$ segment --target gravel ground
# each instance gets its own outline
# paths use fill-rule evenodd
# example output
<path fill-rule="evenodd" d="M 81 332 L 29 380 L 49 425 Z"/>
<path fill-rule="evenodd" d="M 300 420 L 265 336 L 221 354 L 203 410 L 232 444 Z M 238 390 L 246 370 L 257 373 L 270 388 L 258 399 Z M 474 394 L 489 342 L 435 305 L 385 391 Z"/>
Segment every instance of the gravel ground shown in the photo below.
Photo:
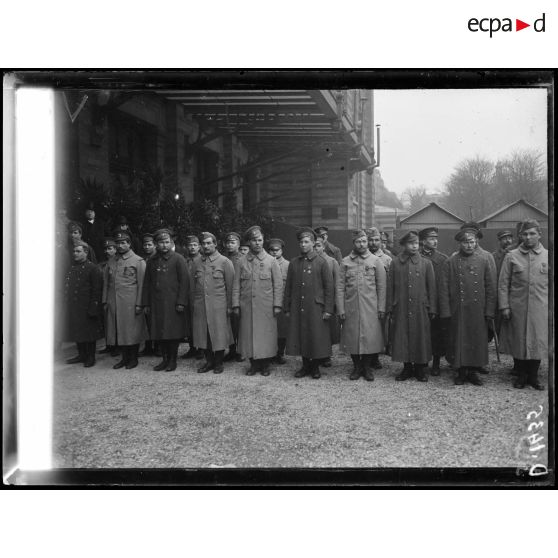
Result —
<path fill-rule="evenodd" d="M 78 468 L 179 467 L 183 468 L 234 467 L 516 467 L 534 463 L 528 448 L 527 414 L 543 405 L 541 434 L 547 447 L 548 391 L 538 392 L 529 387 L 519 391 L 511 386 L 511 358 L 504 356 L 500 365 L 491 351 L 491 374 L 482 377 L 485 386 L 454 386 L 452 369 L 444 365 L 441 376 L 422 383 L 412 380 L 395 383 L 394 378 L 402 366 L 382 355 L 383 369 L 376 372 L 375 382 L 349 381 L 350 359 L 344 354 L 334 354 L 332 369 L 322 369 L 322 379 L 293 378 L 300 361 L 290 356 L 286 365 L 273 367 L 271 377 L 245 376 L 246 363 L 227 364 L 223 375 L 195 373 L 200 361 L 181 360 L 175 372 L 154 372 L 151 368 L 161 360 L 156 357 L 144 357 L 136 370 L 111 370 L 117 358 L 99 354 L 95 368 L 56 363 L 54 383 L 54 466 Z M 539 379 L 546 384 L 549 366 L 543 362 Z M 546 447 L 535 462 L 547 464 Z M 73 347 L 66 347 L 64 357 L 73 356 Z"/>

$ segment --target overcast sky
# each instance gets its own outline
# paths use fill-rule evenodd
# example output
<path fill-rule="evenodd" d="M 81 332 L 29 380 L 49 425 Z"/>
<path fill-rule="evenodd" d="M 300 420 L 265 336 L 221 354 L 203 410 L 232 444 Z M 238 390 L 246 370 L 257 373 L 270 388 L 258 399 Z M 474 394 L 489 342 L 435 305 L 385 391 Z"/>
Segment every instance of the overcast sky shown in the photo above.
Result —
<path fill-rule="evenodd" d="M 453 90 L 374 90 L 374 116 L 376 124 L 381 124 L 381 159 L 380 170 L 386 187 L 400 195 L 405 188 L 425 185 L 429 192 L 441 190 L 445 180 L 451 173 L 455 165 L 463 159 L 479 155 L 493 160 L 505 156 L 516 149 L 541 149 L 546 157 L 547 139 L 547 112 L 546 89 L 513 89 Z"/>

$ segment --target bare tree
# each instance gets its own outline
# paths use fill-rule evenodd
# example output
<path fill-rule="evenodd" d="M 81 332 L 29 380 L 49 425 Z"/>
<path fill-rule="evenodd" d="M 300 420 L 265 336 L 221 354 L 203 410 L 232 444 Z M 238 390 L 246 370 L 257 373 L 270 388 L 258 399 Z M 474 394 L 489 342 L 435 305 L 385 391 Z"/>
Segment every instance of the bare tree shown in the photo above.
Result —
<path fill-rule="evenodd" d="M 420 209 L 429 203 L 431 200 L 426 188 L 424 185 L 419 185 L 421 186 L 407 188 L 402 194 L 402 198 L 407 205 L 410 212 L 412 213 Z"/>

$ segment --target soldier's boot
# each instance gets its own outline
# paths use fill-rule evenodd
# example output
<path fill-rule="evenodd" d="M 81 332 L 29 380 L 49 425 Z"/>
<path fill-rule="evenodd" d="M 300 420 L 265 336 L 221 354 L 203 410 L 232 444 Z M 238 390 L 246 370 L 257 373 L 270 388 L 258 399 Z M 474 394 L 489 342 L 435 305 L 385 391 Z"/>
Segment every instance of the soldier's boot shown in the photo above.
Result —
<path fill-rule="evenodd" d="M 432 376 L 440 376 L 440 356 L 433 356 L 432 366 L 430 374 Z"/>
<path fill-rule="evenodd" d="M 307 375 L 310 371 L 310 361 L 307 357 L 302 357 L 302 366 L 294 375 L 295 378 L 301 378 Z"/>
<path fill-rule="evenodd" d="M 202 349 L 196 349 L 196 354 L 195 356 L 196 360 L 200 360 L 204 358 L 204 350 Z"/>
<path fill-rule="evenodd" d="M 513 376 L 517 376 L 520 367 L 519 360 L 515 358 L 513 358 L 513 360 L 514 364 L 512 369 L 510 370 L 510 374 Z"/>
<path fill-rule="evenodd" d="M 260 372 L 262 376 L 269 376 L 270 374 L 270 359 L 261 359 L 260 362 Z"/>
<path fill-rule="evenodd" d="M 134 344 L 136 345 L 131 345 L 128 350 L 129 350 L 128 354 L 129 356 L 128 361 L 125 367 L 127 369 L 132 369 L 138 366 L 138 362 L 139 344 Z"/>
<path fill-rule="evenodd" d="M 404 365 L 403 369 L 400 373 L 400 374 L 395 377 L 396 381 L 404 381 L 412 377 L 413 377 L 414 373 L 412 363 L 408 362 L 407 361 Z"/>
<path fill-rule="evenodd" d="M 166 369 L 168 365 L 169 361 L 168 341 L 160 341 L 158 342 L 161 353 L 162 361 L 158 365 L 154 366 L 153 371 L 161 371 Z"/>
<path fill-rule="evenodd" d="M 371 355 L 371 367 L 374 369 L 378 370 L 383 368 L 383 367 L 379 359 L 379 353 L 375 353 Z"/>
<path fill-rule="evenodd" d="M 115 345 L 111 347 L 110 357 L 116 357 L 120 355 L 121 353 L 120 347 L 116 345 Z"/>
<path fill-rule="evenodd" d="M 332 367 L 332 362 L 331 357 L 326 357 L 326 358 L 321 360 L 320 363 L 324 368 L 328 368 Z"/>
<path fill-rule="evenodd" d="M 85 356 L 84 367 L 90 367 L 94 366 L 95 362 L 96 341 L 92 341 L 94 342 L 89 342 L 84 345 L 86 345 L 85 350 Z"/>
<path fill-rule="evenodd" d="M 350 375 L 349 378 L 351 380 L 358 380 L 360 377 L 362 373 L 362 364 L 360 355 L 355 354 L 351 354 L 351 358 L 353 363 L 353 370 Z"/>
<path fill-rule="evenodd" d="M 100 350 L 99 353 L 100 354 L 108 354 L 112 352 L 113 351 L 113 347 L 110 345 L 106 344 L 105 348 Z"/>
<path fill-rule="evenodd" d="M 250 366 L 246 372 L 247 377 L 248 376 L 254 376 L 257 372 L 258 366 L 256 361 L 252 358 L 249 359 L 250 363 Z"/>
<path fill-rule="evenodd" d="M 129 358 L 129 346 L 121 346 L 121 360 L 111 367 L 114 369 L 119 369 L 124 367 L 127 365 Z"/>
<path fill-rule="evenodd" d="M 221 351 L 215 351 L 214 356 L 214 366 L 213 373 L 215 374 L 219 374 L 223 373 L 224 369 L 223 360 L 224 362 L 224 350 L 219 350 Z"/>
<path fill-rule="evenodd" d="M 454 381 L 455 385 L 464 385 L 465 381 L 467 377 L 467 369 L 463 367 L 460 367 L 457 372 L 457 375 Z"/>
<path fill-rule="evenodd" d="M 482 386 L 483 384 L 482 380 L 479 377 L 475 368 L 471 368 L 468 370 L 468 374 L 467 378 L 470 383 L 477 386 Z"/>
<path fill-rule="evenodd" d="M 227 354 L 224 358 L 224 362 L 228 362 L 231 361 L 236 360 L 237 354 L 236 346 L 234 343 L 229 346 L 229 350 Z"/>
<path fill-rule="evenodd" d="M 518 359 L 516 364 L 517 368 L 517 377 L 513 383 L 513 387 L 519 389 L 523 389 L 527 381 L 528 371 L 527 366 L 527 362 L 523 360 Z"/>
<path fill-rule="evenodd" d="M 321 377 L 321 373 L 319 367 L 320 363 L 323 362 L 318 359 L 311 359 L 310 362 L 310 369 L 311 377 L 314 379 L 320 379 Z"/>
<path fill-rule="evenodd" d="M 427 364 L 419 363 L 414 363 L 414 370 L 416 379 L 421 382 L 427 382 L 428 378 L 426 374 L 426 368 Z"/>
<path fill-rule="evenodd" d="M 528 379 L 528 383 L 535 389 L 540 391 L 544 390 L 544 386 L 539 383 L 538 376 L 538 372 L 540 364 L 540 360 L 529 360 L 527 364 Z"/>
<path fill-rule="evenodd" d="M 215 355 L 211 350 L 205 349 L 204 352 L 205 359 L 205 363 L 198 368 L 197 373 L 205 373 L 210 371 L 214 369 L 215 365 Z"/>
<path fill-rule="evenodd" d="M 85 356 L 85 343 L 80 342 L 75 344 L 78 351 L 78 355 L 76 356 L 66 360 L 66 364 L 74 364 L 84 362 L 86 357 Z"/>
<path fill-rule="evenodd" d="M 286 338 L 278 338 L 278 349 L 275 359 L 274 357 L 274 362 L 277 364 L 282 365 L 286 363 L 286 359 L 284 357 L 286 346 Z"/>
<path fill-rule="evenodd" d="M 177 366 L 178 351 L 180 340 L 173 340 L 168 343 L 168 363 L 166 369 L 164 370 L 168 372 L 176 370 Z"/>
<path fill-rule="evenodd" d="M 145 341 L 144 349 L 140 352 L 138 352 L 139 356 L 150 356 L 154 355 L 154 353 L 153 342 L 150 340 L 146 340 L 148 341 Z"/>
<path fill-rule="evenodd" d="M 363 376 L 366 381 L 374 381 L 373 365 L 374 361 L 374 354 L 364 354 L 361 359 L 362 365 Z"/>

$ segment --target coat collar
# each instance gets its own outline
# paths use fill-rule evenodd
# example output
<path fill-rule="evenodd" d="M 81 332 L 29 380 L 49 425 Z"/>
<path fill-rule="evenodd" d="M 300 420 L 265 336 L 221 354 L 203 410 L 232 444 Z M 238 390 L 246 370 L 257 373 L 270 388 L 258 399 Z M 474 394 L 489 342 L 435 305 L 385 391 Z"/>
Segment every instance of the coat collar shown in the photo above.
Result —
<path fill-rule="evenodd" d="M 217 251 L 216 251 L 211 255 L 207 256 L 203 255 L 201 257 L 202 261 L 210 260 L 208 261 L 213 262 L 220 256 L 220 253 Z"/>
<path fill-rule="evenodd" d="M 421 257 L 419 253 L 416 254 L 411 256 L 403 252 L 398 256 L 401 262 L 404 263 L 408 260 L 412 260 L 410 261 L 415 265 L 419 263 Z"/>
<path fill-rule="evenodd" d="M 311 261 L 315 259 L 319 255 L 313 250 L 308 253 L 309 254 L 304 255 L 300 254 L 298 257 L 302 260 L 307 259 Z"/>
<path fill-rule="evenodd" d="M 257 255 L 250 252 L 246 255 L 246 257 L 249 261 L 253 261 L 254 259 L 258 259 L 262 262 L 267 256 L 268 255 L 264 248 L 262 251 L 258 254 Z"/>
<path fill-rule="evenodd" d="M 537 248 L 525 248 L 522 243 L 519 247 L 520 252 L 524 254 L 526 254 L 530 251 L 534 252 L 537 255 L 541 253 L 543 248 L 542 244 L 539 241 L 539 244 Z"/>
<path fill-rule="evenodd" d="M 130 250 L 125 254 L 120 254 L 117 256 L 121 259 L 126 260 L 136 254 L 132 251 L 134 250 Z"/>
<path fill-rule="evenodd" d="M 354 260 L 355 259 L 358 257 L 364 259 L 368 258 L 371 254 L 371 253 L 368 249 L 362 254 L 357 254 L 356 252 L 352 251 L 351 250 L 350 257 L 350 258 Z"/>

